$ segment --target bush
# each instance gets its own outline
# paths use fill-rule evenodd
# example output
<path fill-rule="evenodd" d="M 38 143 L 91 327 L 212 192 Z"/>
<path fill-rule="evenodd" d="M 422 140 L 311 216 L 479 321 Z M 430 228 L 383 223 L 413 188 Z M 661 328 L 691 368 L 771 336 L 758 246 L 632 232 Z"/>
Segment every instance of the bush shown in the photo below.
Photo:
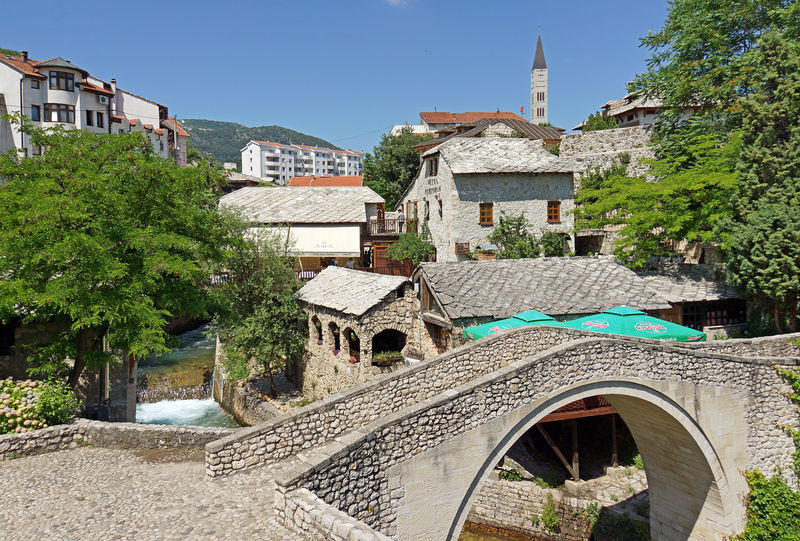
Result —
<path fill-rule="evenodd" d="M 509 470 L 502 470 L 498 473 L 500 478 L 508 481 L 522 481 L 523 477 L 517 468 L 513 468 Z"/>
<path fill-rule="evenodd" d="M 638 470 L 643 471 L 644 469 L 643 460 L 641 456 L 641 454 L 638 454 L 634 456 L 633 460 L 633 464 Z"/>
<path fill-rule="evenodd" d="M 21 433 L 65 422 L 74 417 L 77 408 L 79 403 L 74 393 L 68 386 L 51 380 L 46 382 L 30 380 L 18 381 L 8 378 L 0 382 L 0 433 Z"/>
<path fill-rule="evenodd" d="M 545 502 L 542 509 L 541 518 L 542 523 L 545 529 L 551 532 L 558 532 L 560 527 L 560 518 L 556 510 L 556 508 L 552 493 L 548 492 Z"/>
<path fill-rule="evenodd" d="M 396 362 L 404 360 L 404 358 L 401 352 L 397 351 L 386 351 L 378 353 L 373 356 L 373 361 L 375 365 L 380 366 L 389 366 Z"/>
<path fill-rule="evenodd" d="M 561 234 L 553 231 L 547 231 L 542 234 L 541 243 L 545 257 L 562 257 L 565 255 L 564 246 L 564 240 Z"/>

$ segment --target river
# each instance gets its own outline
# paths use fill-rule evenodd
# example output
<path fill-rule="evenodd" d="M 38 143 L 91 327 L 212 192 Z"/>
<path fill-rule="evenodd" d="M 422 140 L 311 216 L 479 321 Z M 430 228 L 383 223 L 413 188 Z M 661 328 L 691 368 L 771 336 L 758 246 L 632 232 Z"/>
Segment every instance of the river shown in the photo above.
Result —
<path fill-rule="evenodd" d="M 214 362 L 215 341 L 205 336 L 206 326 L 201 326 L 196 329 L 185 332 L 177 337 L 178 344 L 171 352 L 148 357 L 140 362 L 138 375 L 140 383 L 137 394 L 137 423 L 154 424 L 233 427 L 238 426 L 219 406 L 211 396 L 211 391 Z"/>

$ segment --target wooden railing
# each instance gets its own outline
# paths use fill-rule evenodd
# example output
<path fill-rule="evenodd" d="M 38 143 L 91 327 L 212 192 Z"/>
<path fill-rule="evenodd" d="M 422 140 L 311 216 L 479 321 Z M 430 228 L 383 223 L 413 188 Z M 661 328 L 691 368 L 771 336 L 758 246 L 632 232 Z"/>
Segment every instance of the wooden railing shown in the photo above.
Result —
<path fill-rule="evenodd" d="M 368 234 L 372 236 L 381 235 L 398 235 L 406 232 L 407 229 L 405 220 L 401 221 L 397 219 L 373 219 L 368 222 L 367 229 Z"/>
<path fill-rule="evenodd" d="M 387 275 L 410 277 L 415 267 L 412 265 L 399 265 L 372 267 L 355 267 L 352 269 L 361 271 Z M 304 281 L 312 279 L 324 269 L 321 268 L 305 268 L 301 270 L 296 268 L 295 272 L 298 279 Z"/>

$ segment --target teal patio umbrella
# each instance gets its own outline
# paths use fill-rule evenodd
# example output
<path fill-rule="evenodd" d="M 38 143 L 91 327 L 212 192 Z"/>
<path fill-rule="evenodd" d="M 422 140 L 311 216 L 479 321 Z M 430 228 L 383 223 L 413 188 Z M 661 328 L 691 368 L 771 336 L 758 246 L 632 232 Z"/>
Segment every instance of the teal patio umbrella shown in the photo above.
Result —
<path fill-rule="evenodd" d="M 706 334 L 697 330 L 650 316 L 641 311 L 625 306 L 619 306 L 595 315 L 587 316 L 562 323 L 562 327 L 596 332 L 661 340 L 683 342 L 706 341 Z"/>
<path fill-rule="evenodd" d="M 474 340 L 514 328 L 535 325 L 561 325 L 550 316 L 534 310 L 529 310 L 515 315 L 510 318 L 503 319 L 467 328 L 463 332 L 465 337 Z"/>

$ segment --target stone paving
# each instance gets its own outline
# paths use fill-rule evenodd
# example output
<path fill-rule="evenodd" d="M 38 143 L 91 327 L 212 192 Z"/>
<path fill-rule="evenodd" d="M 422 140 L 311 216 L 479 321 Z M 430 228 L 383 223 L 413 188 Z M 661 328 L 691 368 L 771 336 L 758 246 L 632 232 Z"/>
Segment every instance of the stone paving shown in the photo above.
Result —
<path fill-rule="evenodd" d="M 125 450 L 85 447 L 0 462 L 0 540 L 56 539 L 71 540 L 96 539 L 143 540 L 240 539 L 296 540 L 296 536 L 278 524 L 273 513 L 274 482 L 269 469 L 264 468 L 214 480 L 206 478 L 202 451 L 170 450 Z"/>

